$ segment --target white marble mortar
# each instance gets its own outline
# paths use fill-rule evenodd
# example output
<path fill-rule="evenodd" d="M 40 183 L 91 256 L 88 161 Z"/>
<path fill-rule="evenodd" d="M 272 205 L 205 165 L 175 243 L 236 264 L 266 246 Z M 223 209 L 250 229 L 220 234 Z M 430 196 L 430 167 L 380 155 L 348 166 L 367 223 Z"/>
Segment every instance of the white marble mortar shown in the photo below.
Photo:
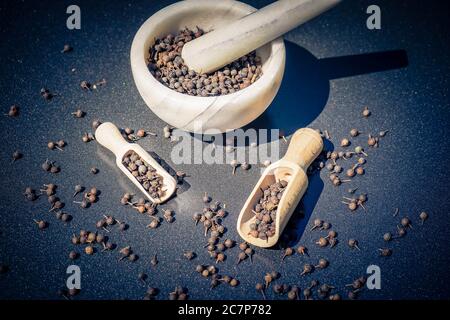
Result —
<path fill-rule="evenodd" d="M 262 60 L 263 75 L 249 87 L 228 95 L 209 97 L 197 97 L 179 93 L 163 85 L 152 76 L 147 66 L 150 47 L 156 38 L 162 37 L 170 33 L 174 34 L 185 27 L 192 28 L 198 26 L 207 31 L 218 28 L 257 10 L 251 6 L 234 0 L 213 1 L 209 0 L 186 0 L 168 6 L 154 14 L 140 27 L 133 40 L 130 56 L 132 73 L 137 87 L 142 97 L 151 110 L 164 121 L 174 127 L 191 132 L 214 130 L 224 132 L 242 127 L 255 119 L 266 110 L 274 98 L 280 86 L 285 66 L 285 46 L 281 37 L 265 45 L 257 50 L 257 54 Z"/>

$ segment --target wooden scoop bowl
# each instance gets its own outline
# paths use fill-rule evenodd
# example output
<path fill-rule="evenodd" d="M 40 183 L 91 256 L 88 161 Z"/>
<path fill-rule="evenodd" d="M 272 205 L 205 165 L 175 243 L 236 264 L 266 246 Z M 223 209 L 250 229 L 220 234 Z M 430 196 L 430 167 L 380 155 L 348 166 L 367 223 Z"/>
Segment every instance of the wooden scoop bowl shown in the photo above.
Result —
<path fill-rule="evenodd" d="M 95 138 L 99 143 L 114 153 L 116 157 L 116 164 L 122 171 L 145 195 L 150 201 L 157 204 L 165 202 L 172 196 L 176 189 L 177 184 L 174 178 L 152 157 L 139 145 L 135 143 L 129 143 L 125 140 L 117 127 L 113 123 L 107 122 L 100 125 L 95 132 Z M 161 198 L 153 198 L 127 169 L 123 164 L 122 161 L 125 155 L 132 151 L 136 152 L 145 162 L 153 167 L 159 175 L 161 175 L 163 179 L 163 189 L 165 192 Z"/>
<path fill-rule="evenodd" d="M 315 130 L 307 128 L 303 128 L 296 131 L 292 137 L 287 152 L 283 158 L 266 168 L 243 207 L 238 218 L 237 227 L 240 236 L 247 242 L 259 247 L 269 247 L 274 246 L 277 242 L 292 214 L 305 192 L 308 185 L 308 179 L 306 174 L 306 170 L 323 149 L 323 142 L 321 137 Z M 285 180 L 288 184 L 279 202 L 277 209 L 275 225 L 275 234 L 266 240 L 254 237 L 249 235 L 250 230 L 250 225 L 255 222 L 255 215 L 253 211 L 254 207 L 262 196 L 262 189 L 280 180 Z"/>

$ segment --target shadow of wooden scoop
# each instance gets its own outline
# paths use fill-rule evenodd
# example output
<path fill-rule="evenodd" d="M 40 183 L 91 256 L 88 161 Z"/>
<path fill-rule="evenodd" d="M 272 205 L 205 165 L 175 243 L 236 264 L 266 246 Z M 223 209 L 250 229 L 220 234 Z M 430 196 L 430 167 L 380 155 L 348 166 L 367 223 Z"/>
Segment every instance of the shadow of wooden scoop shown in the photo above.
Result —
<path fill-rule="evenodd" d="M 323 142 L 321 137 L 315 130 L 307 128 L 303 128 L 296 131 L 291 138 L 287 152 L 283 158 L 266 168 L 243 207 L 238 218 L 237 227 L 240 236 L 247 242 L 259 247 L 273 247 L 278 241 L 291 216 L 305 192 L 308 185 L 308 179 L 306 174 L 306 170 L 323 149 Z M 264 239 L 250 235 L 250 231 L 254 228 L 256 219 L 254 210 L 255 206 L 263 196 L 263 190 L 272 184 L 282 180 L 286 181 L 287 185 L 280 200 L 276 209 L 275 234 Z"/>

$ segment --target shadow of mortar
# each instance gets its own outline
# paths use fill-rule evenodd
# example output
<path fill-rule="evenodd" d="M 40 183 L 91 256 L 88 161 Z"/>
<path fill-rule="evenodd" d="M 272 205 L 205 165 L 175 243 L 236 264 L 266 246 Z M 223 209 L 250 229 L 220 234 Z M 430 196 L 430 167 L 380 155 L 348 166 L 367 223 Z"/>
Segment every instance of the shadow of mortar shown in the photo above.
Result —
<path fill-rule="evenodd" d="M 401 68 L 408 66 L 408 58 L 405 50 L 399 50 L 369 53 L 337 57 L 318 59 L 306 49 L 290 41 L 285 41 L 286 51 L 286 68 L 282 83 L 278 93 L 272 103 L 264 113 L 243 129 L 282 129 L 287 137 L 300 128 L 307 127 L 323 110 L 328 100 L 330 91 L 330 80 L 341 78 Z"/>

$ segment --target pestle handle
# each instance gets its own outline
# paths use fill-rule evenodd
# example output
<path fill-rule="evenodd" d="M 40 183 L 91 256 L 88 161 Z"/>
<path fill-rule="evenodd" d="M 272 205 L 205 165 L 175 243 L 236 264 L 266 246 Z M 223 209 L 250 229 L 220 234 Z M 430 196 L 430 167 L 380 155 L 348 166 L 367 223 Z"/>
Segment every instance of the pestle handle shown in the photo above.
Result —
<path fill-rule="evenodd" d="M 186 65 L 200 74 L 214 71 L 277 38 L 289 31 L 315 17 L 339 3 L 342 0 L 280 0 L 273 3 L 238 20 L 224 27 L 212 31 L 185 44 L 182 50 L 182 57 Z"/>
<path fill-rule="evenodd" d="M 98 142 L 105 147 L 114 153 L 116 157 L 121 157 L 123 153 L 124 149 L 126 149 L 129 144 L 123 137 L 119 130 L 113 123 L 109 122 L 105 122 L 98 127 L 95 132 L 95 137 Z"/>
<path fill-rule="evenodd" d="M 313 129 L 307 128 L 302 128 L 295 132 L 290 140 L 289 146 L 287 151 L 283 159 L 297 164 L 304 170 L 306 170 L 323 149 L 323 141 L 319 133 Z"/>

